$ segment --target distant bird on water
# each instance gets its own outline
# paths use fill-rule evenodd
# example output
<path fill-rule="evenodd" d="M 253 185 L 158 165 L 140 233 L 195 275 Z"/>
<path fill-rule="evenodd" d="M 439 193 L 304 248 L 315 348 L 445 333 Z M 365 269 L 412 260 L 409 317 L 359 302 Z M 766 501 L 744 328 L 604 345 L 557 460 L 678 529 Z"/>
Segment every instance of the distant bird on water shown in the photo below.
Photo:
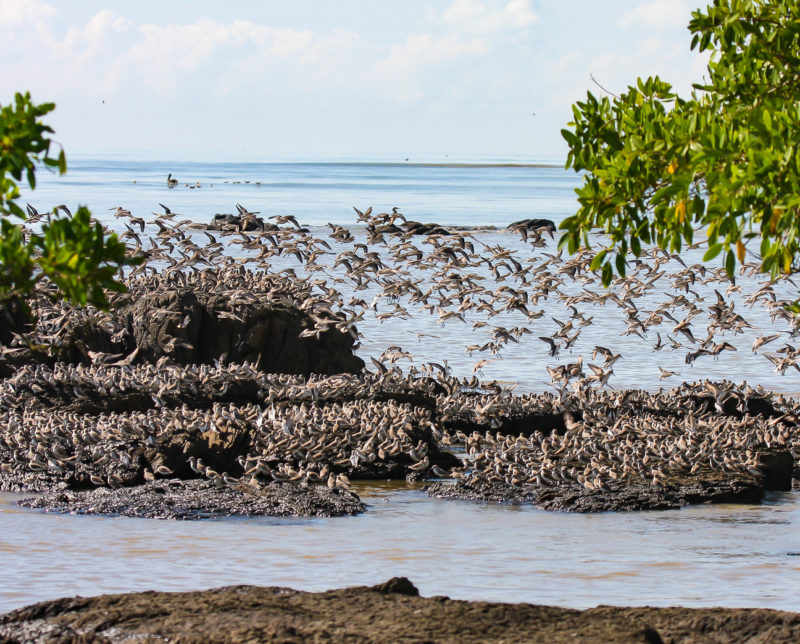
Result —
<path fill-rule="evenodd" d="M 169 173 L 167 179 L 167 187 L 169 188 L 173 188 L 177 186 L 178 185 L 178 181 L 177 179 L 173 179 L 171 173 Z"/>

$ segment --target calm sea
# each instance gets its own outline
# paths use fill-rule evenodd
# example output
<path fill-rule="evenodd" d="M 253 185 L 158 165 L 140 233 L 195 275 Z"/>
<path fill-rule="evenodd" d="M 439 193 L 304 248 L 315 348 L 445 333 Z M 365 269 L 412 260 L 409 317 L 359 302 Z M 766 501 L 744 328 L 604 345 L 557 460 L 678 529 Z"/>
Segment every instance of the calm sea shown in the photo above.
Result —
<path fill-rule="evenodd" d="M 573 188 L 578 185 L 577 175 L 566 171 L 558 158 L 539 158 L 462 156 L 385 159 L 334 159 L 321 162 L 304 160 L 237 163 L 233 162 L 152 160 L 122 156 L 103 158 L 79 155 L 68 157 L 68 173 L 62 177 L 42 170 L 36 192 L 23 197 L 43 210 L 58 204 L 86 204 L 101 221 L 109 209 L 122 205 L 141 217 L 160 211 L 159 202 L 195 221 L 208 222 L 215 213 L 235 212 L 237 202 L 265 217 L 280 214 L 293 214 L 306 226 L 323 226 L 329 222 L 345 225 L 357 222 L 353 206 L 363 210 L 372 205 L 378 213 L 396 206 L 410 219 L 456 225 L 505 225 L 528 217 L 545 217 L 560 221 L 575 208 Z M 168 190 L 166 181 L 169 174 L 179 181 L 178 187 Z"/>

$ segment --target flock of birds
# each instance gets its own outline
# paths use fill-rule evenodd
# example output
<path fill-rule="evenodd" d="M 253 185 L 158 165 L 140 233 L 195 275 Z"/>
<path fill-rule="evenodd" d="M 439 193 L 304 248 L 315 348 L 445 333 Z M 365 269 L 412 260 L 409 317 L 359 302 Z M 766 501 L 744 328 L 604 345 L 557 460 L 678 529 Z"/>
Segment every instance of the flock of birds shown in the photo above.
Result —
<path fill-rule="evenodd" d="M 710 383 L 685 384 L 668 392 L 614 391 L 589 387 L 564 399 L 550 393 L 514 395 L 504 388 L 443 375 L 422 378 L 398 372 L 306 377 L 264 373 L 251 365 L 54 365 L 26 366 L 0 384 L 0 472 L 16 475 L 17 490 L 41 487 L 44 480 L 67 480 L 76 487 L 133 485 L 157 478 L 204 476 L 218 486 L 257 488 L 274 482 L 347 488 L 351 479 L 398 478 L 453 478 L 468 486 L 500 484 L 514 488 L 573 486 L 600 492 L 620 483 L 662 485 L 694 475 L 707 476 L 714 472 L 749 478 L 763 474 L 759 451 L 779 449 L 800 458 L 797 418 L 791 401 L 762 389 Z M 97 414 L 76 412 L 82 402 L 101 397 L 139 400 L 140 410 Z M 255 385 L 254 402 L 232 402 L 247 385 Z M 564 419 L 547 429 L 544 419 Z M 189 397 L 195 405 L 180 404 Z"/>
<path fill-rule="evenodd" d="M 621 352 L 611 339 L 580 354 L 581 340 L 613 305 L 621 312 L 624 342 L 636 336 L 654 351 L 684 351 L 686 365 L 737 351 L 733 337 L 759 329 L 742 307 L 761 307 L 773 323 L 772 333 L 755 333 L 754 354 L 782 339 L 782 347 L 763 353 L 779 373 L 800 368 L 800 348 L 791 344 L 800 332 L 800 321 L 789 312 L 791 276 L 756 283 L 757 266 L 745 263 L 738 278 L 655 248 L 634 261 L 627 275 L 605 290 L 590 265 L 594 253 L 585 249 L 569 258 L 554 250 L 546 230 L 521 226 L 502 233 L 430 228 L 427 234 L 396 210 L 380 214 L 356 210 L 359 226 L 349 229 L 332 223 L 323 233 L 307 230 L 291 214 L 270 217 L 280 227 L 272 231 L 211 230 L 164 207 L 150 222 L 120 207 L 112 212 L 133 252 L 148 258 L 124 277 L 131 284 L 223 285 L 240 305 L 262 299 L 301 309 L 314 324 L 303 333 L 311 338 L 333 329 L 375 348 L 364 328 L 407 319 L 405 335 L 421 342 L 427 335 L 417 323 L 425 313 L 437 324 L 461 323 L 470 334 L 466 355 L 480 354 L 469 374 L 455 374 L 450 358 L 419 363 L 408 349 L 394 343 L 371 356 L 371 371 L 353 375 L 307 377 L 263 374 L 253 364 L 139 365 L 129 356 L 92 355 L 92 365 L 26 366 L 0 384 L 0 460 L 2 472 L 42 476 L 72 476 L 80 485 L 128 485 L 144 477 L 203 476 L 220 485 L 256 485 L 276 481 L 346 487 L 351 479 L 386 475 L 460 479 L 462 483 L 500 483 L 514 487 L 576 485 L 592 492 L 626 480 L 661 485 L 673 478 L 711 472 L 761 475 L 760 449 L 785 449 L 800 457 L 800 440 L 792 401 L 757 387 L 705 381 L 659 392 L 609 388 Z M 528 338 L 544 363 L 571 353 L 570 360 L 546 366 L 552 392 L 515 393 L 513 384 L 482 379 L 483 370 L 511 345 L 519 354 Z M 248 448 L 222 471 L 192 453 L 177 460 L 160 447 L 178 427 L 197 436 L 210 432 L 247 436 Z M 45 300 L 38 304 L 39 328 L 0 352 L 13 353 L 29 342 L 56 342 L 64 325 L 90 322 L 114 326 L 113 315 L 90 309 L 78 310 Z M 79 414 L 68 407 L 85 397 L 128 395 L 132 392 L 146 393 L 147 409 L 115 414 Z M 225 401 L 225 391 L 240 379 L 258 383 L 258 398 L 245 404 Z M 65 401 L 51 412 L 30 403 L 36 399 Z M 194 409 L 177 403 L 189 394 L 206 403 Z M 500 236 L 521 240 L 515 246 L 496 243 Z M 659 366 L 661 380 L 677 373 Z M 240 207 L 243 218 L 260 215 Z"/>
<path fill-rule="evenodd" d="M 314 235 L 289 214 L 269 217 L 282 228 L 261 234 L 238 230 L 198 231 L 202 225 L 175 215 L 167 206 L 151 223 L 159 227 L 156 235 L 144 235 L 145 221 L 118 207 L 114 217 L 128 220 L 122 236 L 151 258 L 139 271 L 195 271 L 236 262 L 255 270 L 281 274 L 293 280 L 302 275 L 330 308 L 346 316 L 349 333 L 356 334 L 356 325 L 414 319 L 415 323 L 427 314 L 436 324 L 466 322 L 481 340 L 464 346 L 469 355 L 484 354 L 471 365 L 478 376 L 510 344 L 519 344 L 528 336 L 553 358 L 573 351 L 596 317 L 606 323 L 612 316 L 603 311 L 609 304 L 618 307 L 623 326 L 619 343 L 638 337 L 656 351 L 683 351 L 686 365 L 738 350 L 727 338 L 765 326 L 763 319 L 753 325 L 741 311 L 741 307 L 764 309 L 770 318 L 771 332 L 780 324 L 784 330 L 756 335 L 751 351 L 763 353 L 781 375 L 791 368 L 800 371 L 800 348 L 791 343 L 800 328 L 800 321 L 787 310 L 797 286 L 789 275 L 781 275 L 776 282 L 756 281 L 757 264 L 743 264 L 738 284 L 722 268 L 712 269 L 700 264 L 685 266 L 681 257 L 656 248 L 634 262 L 631 270 L 606 290 L 589 266 L 594 254 L 586 248 L 571 258 L 550 250 L 553 245 L 543 229 L 517 228 L 525 244 L 520 248 L 489 243 L 486 233 L 458 229 L 419 236 L 416 222 L 409 222 L 396 210 L 378 215 L 357 211 L 359 228 L 349 229 L 330 223 L 328 235 Z M 584 365 L 596 383 L 606 385 L 613 372 L 615 347 L 586 348 L 604 357 L 603 364 Z M 379 362 L 413 361 L 412 352 L 395 344 L 376 357 Z M 674 367 L 660 370 L 660 380 L 679 374 Z M 240 207 L 242 220 L 260 214 Z M 773 352 L 768 350 L 782 337 L 787 341 Z M 328 314 L 319 323 L 320 331 L 330 325 Z M 585 377 L 582 363 L 575 376 Z M 753 287 L 750 293 L 743 292 L 743 283 Z"/>
<path fill-rule="evenodd" d="M 33 475 L 29 483 L 38 485 L 37 473 L 62 478 L 67 474 L 72 484 L 79 487 L 102 486 L 121 487 L 159 478 L 202 476 L 219 486 L 287 482 L 326 485 L 331 488 L 348 487 L 349 477 L 376 478 L 394 469 L 417 471 L 427 470 L 431 443 L 431 411 L 390 399 L 375 401 L 376 391 L 386 392 L 389 384 L 374 378 L 342 375 L 312 378 L 262 373 L 250 365 L 168 367 L 151 365 L 125 366 L 57 364 L 53 369 L 42 365 L 23 367 L 0 387 L 2 471 L 11 473 L 19 466 Z M 73 412 L 69 406 L 101 396 L 125 397 L 139 394 L 152 403 L 142 411 L 98 415 Z M 224 402 L 226 391 L 245 382 L 258 385 L 257 403 L 233 404 Z M 190 394 L 196 406 L 174 404 Z M 48 405 L 31 408 L 31 400 L 45 398 Z M 212 448 L 221 441 L 228 447 L 223 453 Z M 176 434 L 180 434 L 180 449 L 175 450 Z"/>

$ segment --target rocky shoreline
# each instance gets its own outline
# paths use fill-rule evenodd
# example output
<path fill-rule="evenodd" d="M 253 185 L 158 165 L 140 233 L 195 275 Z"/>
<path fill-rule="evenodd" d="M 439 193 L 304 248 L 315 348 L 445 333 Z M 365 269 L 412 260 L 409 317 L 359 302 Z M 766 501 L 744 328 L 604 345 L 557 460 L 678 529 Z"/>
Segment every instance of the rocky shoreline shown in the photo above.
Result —
<path fill-rule="evenodd" d="M 0 640 L 4 642 L 64 642 L 108 644 L 119 642 L 251 642 L 255 641 L 296 642 L 498 642 L 584 642 L 666 644 L 701 642 L 767 642 L 781 644 L 800 641 L 800 614 L 760 609 L 696 608 L 631 608 L 604 606 L 583 610 L 526 604 L 512 604 L 454 600 L 444 596 L 423 597 L 407 578 L 395 578 L 377 586 L 348 588 L 316 593 L 273 587 L 235 586 L 204 591 L 176 593 L 152 592 L 68 598 L 43 602 L 0 615 Z"/>
<path fill-rule="evenodd" d="M 787 490 L 797 486 L 798 434 L 791 404 L 770 394 L 725 383 L 698 383 L 659 393 L 586 391 L 570 398 L 544 394 L 513 395 L 491 383 L 470 383 L 450 377 L 414 377 L 388 370 L 383 374 L 294 375 L 265 373 L 251 365 L 72 365 L 27 365 L 0 383 L 0 490 L 42 493 L 22 504 L 54 511 L 182 518 L 235 515 L 324 516 L 359 513 L 366 508 L 348 489 L 351 480 L 400 479 L 428 481 L 427 493 L 438 498 L 531 504 L 542 509 L 582 512 L 666 509 L 711 502 L 758 503 L 767 489 Z M 714 409 L 714 392 L 724 392 L 726 404 Z"/>

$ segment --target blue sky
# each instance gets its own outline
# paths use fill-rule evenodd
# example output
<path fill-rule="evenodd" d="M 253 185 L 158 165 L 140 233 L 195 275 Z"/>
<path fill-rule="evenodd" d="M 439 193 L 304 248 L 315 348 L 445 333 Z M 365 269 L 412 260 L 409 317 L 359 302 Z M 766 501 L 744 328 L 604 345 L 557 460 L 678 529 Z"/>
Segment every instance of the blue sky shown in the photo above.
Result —
<path fill-rule="evenodd" d="M 706 59 L 689 50 L 690 36 L 686 28 L 695 2 L 668 0 L 602 2 L 579 0 L 472 0 L 380 2 L 375 0 L 226 2 L 142 0 L 116 4 L 89 0 L 0 0 L 1 101 L 7 102 L 15 90 L 30 90 L 34 99 L 58 104 L 50 120 L 67 152 L 136 152 L 269 159 L 299 155 L 307 158 L 472 155 L 504 155 L 562 159 L 566 150 L 559 133 L 571 116 L 570 104 L 597 90 L 588 76 L 592 73 L 608 90 L 621 91 L 639 76 L 658 74 L 684 94 L 705 72 Z"/>

